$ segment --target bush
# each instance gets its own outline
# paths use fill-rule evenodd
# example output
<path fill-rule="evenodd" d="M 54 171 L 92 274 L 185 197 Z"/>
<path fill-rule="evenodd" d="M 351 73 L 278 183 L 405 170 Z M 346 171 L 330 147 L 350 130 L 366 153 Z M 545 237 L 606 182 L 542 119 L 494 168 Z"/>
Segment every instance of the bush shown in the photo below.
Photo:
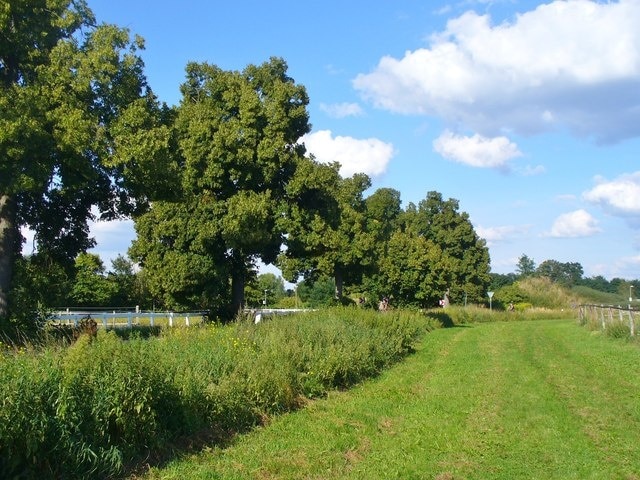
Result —
<path fill-rule="evenodd" d="M 97 335 L 82 335 L 71 347 L 52 346 L 35 351 L 3 349 L 0 356 L 0 478 L 102 478 L 121 473 L 127 464 L 167 445 L 179 437 L 203 431 L 226 432 L 241 431 L 260 423 L 265 417 L 298 408 L 302 398 L 323 396 L 329 389 L 346 387 L 372 375 L 411 352 L 413 343 L 430 325 L 422 314 L 391 312 L 385 314 L 354 308 L 340 308 L 296 316 L 282 317 L 256 325 L 242 320 L 225 327 L 210 325 L 199 328 L 174 328 L 148 340 L 135 335 L 124 341 L 113 332 L 98 331 Z"/>

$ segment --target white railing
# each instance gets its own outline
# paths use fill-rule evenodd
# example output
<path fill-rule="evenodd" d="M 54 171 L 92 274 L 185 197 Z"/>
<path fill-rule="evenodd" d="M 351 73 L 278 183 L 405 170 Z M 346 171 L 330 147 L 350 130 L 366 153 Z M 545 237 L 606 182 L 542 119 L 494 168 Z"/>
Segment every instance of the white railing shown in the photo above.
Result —
<path fill-rule="evenodd" d="M 56 323 L 78 326 L 81 321 L 85 319 L 92 319 L 99 325 L 104 327 L 121 328 L 129 328 L 142 325 L 154 327 L 155 326 L 190 326 L 201 323 L 205 320 L 207 313 L 202 311 L 186 312 L 173 312 L 137 311 L 107 311 L 85 310 L 68 310 L 55 311 L 52 315 L 52 320 Z"/>
<path fill-rule="evenodd" d="M 273 315 L 284 315 L 296 313 L 303 312 L 313 311 L 315 309 L 291 308 L 286 309 L 268 308 L 264 308 L 248 309 L 248 308 L 244 310 L 245 315 L 253 318 L 254 323 L 260 323 L 266 316 Z"/>

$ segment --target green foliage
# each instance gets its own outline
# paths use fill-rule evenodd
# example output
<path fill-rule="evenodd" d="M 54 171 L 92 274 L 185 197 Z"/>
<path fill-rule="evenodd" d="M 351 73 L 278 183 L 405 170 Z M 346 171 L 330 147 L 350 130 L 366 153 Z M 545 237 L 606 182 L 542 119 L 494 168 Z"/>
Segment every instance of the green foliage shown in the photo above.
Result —
<path fill-rule="evenodd" d="M 47 255 L 38 253 L 33 255 L 18 258 L 15 264 L 15 268 L 10 295 L 10 302 L 12 306 L 11 316 L 0 328 L 4 333 L 9 335 L 20 334 L 32 335 L 44 325 L 48 318 L 48 309 L 55 306 L 63 305 L 68 297 L 72 282 L 69 273 L 64 266 Z"/>
<path fill-rule="evenodd" d="M 570 290 L 556 283 L 545 277 L 532 277 L 518 281 L 518 288 L 524 293 L 525 299 L 536 307 L 541 308 L 569 308 L 580 303 L 579 298 L 571 294 Z"/>
<path fill-rule="evenodd" d="M 283 279 L 272 273 L 265 273 L 257 276 L 256 280 L 248 282 L 245 291 L 245 297 L 247 305 L 251 307 L 256 307 L 263 306 L 266 298 L 266 305 L 272 307 L 280 303 L 284 298 L 286 294 Z"/>
<path fill-rule="evenodd" d="M 293 177 L 305 149 L 295 142 L 309 130 L 306 91 L 286 75 L 287 66 L 284 60 L 273 58 L 259 66 L 250 65 L 241 72 L 225 71 L 212 65 L 191 63 L 187 66 L 187 78 L 181 89 L 184 98 L 175 113 L 171 136 L 177 143 L 176 160 L 180 167 L 176 173 L 172 187 L 180 193 L 174 198 L 161 198 L 154 202 L 150 210 L 136 220 L 137 238 L 129 254 L 148 271 L 150 292 L 167 307 L 212 308 L 223 306 L 221 311 L 236 312 L 243 303 L 244 283 L 258 258 L 268 264 L 275 261 L 285 236 L 279 221 L 287 207 L 286 185 Z"/>
<path fill-rule="evenodd" d="M 159 337 L 146 340 L 134 335 L 124 342 L 112 332 L 99 331 L 96 337 L 83 335 L 68 349 L 51 347 L 38 351 L 2 349 L 0 354 L 0 475 L 4 478 L 46 476 L 54 478 L 91 478 L 114 476 L 133 460 L 161 448 L 177 437 L 203 431 L 220 432 L 240 431 L 260 423 L 267 416 L 297 408 L 304 397 L 317 397 L 336 387 L 345 387 L 375 374 L 412 351 L 413 344 L 429 325 L 421 315 L 398 312 L 382 315 L 375 312 L 349 308 L 279 318 L 256 325 L 241 322 L 225 327 L 214 326 L 189 329 L 174 328 Z"/>
<path fill-rule="evenodd" d="M 115 295 L 117 290 L 117 285 L 105 277 L 105 268 L 99 256 L 94 254 L 82 253 L 76 259 L 75 266 L 76 268 L 75 277 L 70 295 L 70 298 L 75 306 L 106 306 L 111 304 L 112 299 Z"/>
<path fill-rule="evenodd" d="M 630 339 L 630 328 L 628 322 L 618 321 L 608 322 L 605 329 L 605 333 L 608 337 L 620 339 Z"/>
<path fill-rule="evenodd" d="M 519 258 L 516 267 L 516 274 L 522 277 L 528 277 L 534 274 L 536 270 L 536 266 L 534 260 L 529 257 L 525 254 L 522 254 Z"/>
<path fill-rule="evenodd" d="M 448 290 L 451 302 L 464 303 L 465 296 L 470 303 L 482 301 L 490 282 L 488 250 L 484 241 L 478 237 L 470 221 L 467 213 L 458 211 L 458 201 L 454 199 L 443 200 L 441 193 L 431 191 L 418 205 L 410 204 L 399 215 L 397 222 L 398 227 L 387 240 L 384 249 L 377 248 L 377 270 L 366 278 L 363 287 L 375 298 L 390 297 L 394 305 L 428 308 L 435 306 Z M 394 201 L 387 198 L 386 203 L 391 212 Z"/>
<path fill-rule="evenodd" d="M 606 290 L 595 289 L 585 285 L 576 285 L 571 288 L 571 291 L 576 297 L 580 298 L 581 303 L 587 303 L 611 305 L 615 305 L 628 303 L 628 298 L 619 294 L 611 292 L 607 292 Z"/>
<path fill-rule="evenodd" d="M 504 286 L 496 291 L 493 298 L 493 304 L 498 307 L 506 308 L 510 303 L 519 304 L 526 301 L 528 298 L 525 292 L 519 287 L 519 281 L 510 285 Z"/>
<path fill-rule="evenodd" d="M 332 278 L 324 276 L 314 281 L 310 280 L 306 280 L 298 284 L 297 293 L 300 300 L 307 306 L 312 308 L 327 307 L 335 304 L 336 290 L 335 282 Z"/>
<path fill-rule="evenodd" d="M 537 275 L 549 278 L 551 281 L 567 286 L 571 286 L 577 283 L 581 280 L 583 273 L 583 268 L 578 262 L 571 262 L 564 263 L 554 260 L 546 260 L 538 266 L 536 273 Z"/>
<path fill-rule="evenodd" d="M 122 168 L 110 161 L 117 148 L 119 134 L 114 127 L 120 115 L 145 95 L 151 106 L 154 102 L 142 72 L 143 64 L 138 52 L 143 46 L 140 38 L 131 39 L 128 30 L 105 24 L 99 25 L 84 1 L 54 0 L 31 5 L 26 2 L 4 2 L 0 11 L 0 29 L 3 33 L 0 43 L 0 206 L 0 317 L 7 316 L 6 300 L 13 276 L 15 261 L 19 255 L 19 230 L 22 225 L 34 230 L 39 252 L 59 263 L 71 263 L 76 256 L 94 245 L 87 224 L 97 210 L 99 218 L 112 219 L 136 209 L 138 200 L 144 201 L 144 195 L 133 193 Z"/>

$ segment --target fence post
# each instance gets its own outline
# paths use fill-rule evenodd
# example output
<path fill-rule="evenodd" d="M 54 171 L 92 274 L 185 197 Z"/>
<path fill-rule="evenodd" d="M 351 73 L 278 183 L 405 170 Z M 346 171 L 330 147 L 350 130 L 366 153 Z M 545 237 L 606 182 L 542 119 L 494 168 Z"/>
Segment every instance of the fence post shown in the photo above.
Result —
<path fill-rule="evenodd" d="M 601 322 L 602 330 L 604 331 L 606 328 L 604 313 L 604 307 L 605 306 L 601 305 L 600 312 Z"/>
<path fill-rule="evenodd" d="M 172 327 L 173 327 L 173 320 L 174 314 L 173 312 L 169 312 L 169 326 Z"/>
<path fill-rule="evenodd" d="M 128 312 L 127 316 L 127 320 L 128 328 L 131 329 L 132 327 L 132 312 Z"/>
<path fill-rule="evenodd" d="M 154 327 L 154 313 L 156 313 L 152 311 L 150 314 L 150 326 L 153 327 Z"/>
<path fill-rule="evenodd" d="M 630 335 L 631 337 L 635 336 L 635 325 L 633 316 L 633 312 L 630 305 L 629 310 L 629 321 Z"/>
<path fill-rule="evenodd" d="M 102 315 L 102 322 L 103 326 L 105 329 L 106 331 L 107 325 L 107 317 L 106 312 L 103 312 Z"/>
<path fill-rule="evenodd" d="M 191 326 L 190 325 L 190 321 L 189 316 L 187 313 L 185 316 L 185 322 L 187 327 Z"/>

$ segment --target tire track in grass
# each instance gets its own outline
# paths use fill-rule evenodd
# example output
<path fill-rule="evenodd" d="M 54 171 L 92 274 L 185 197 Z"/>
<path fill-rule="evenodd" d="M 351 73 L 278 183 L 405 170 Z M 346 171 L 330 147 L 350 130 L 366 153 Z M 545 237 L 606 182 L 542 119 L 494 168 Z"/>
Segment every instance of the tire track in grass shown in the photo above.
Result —
<path fill-rule="evenodd" d="M 637 346 L 627 344 L 587 333 L 582 329 L 576 329 L 567 324 L 555 326 L 558 331 L 557 335 L 548 335 L 549 341 L 547 345 L 539 345 L 540 350 L 547 349 L 545 355 L 537 354 L 538 364 L 545 370 L 546 380 L 554 389 L 580 423 L 582 432 L 597 451 L 602 462 L 608 464 L 615 473 L 615 478 L 640 479 L 640 453 L 637 434 L 640 430 L 640 378 L 637 370 L 639 357 Z M 551 352 L 556 360 L 550 363 Z"/>
<path fill-rule="evenodd" d="M 564 479 L 609 478 L 608 474 L 599 474 L 603 458 L 584 433 L 580 419 L 573 414 L 563 398 L 559 396 L 554 386 L 548 382 L 547 374 L 548 366 L 556 363 L 556 352 L 548 348 L 558 333 L 554 329 L 543 329 L 544 325 L 559 325 L 557 321 L 547 322 L 523 322 L 503 325 L 506 335 L 496 336 L 502 339 L 503 349 L 502 361 L 505 367 L 505 381 L 502 392 L 501 423 L 504 429 L 503 441 L 509 442 L 508 455 L 501 459 L 493 459 L 494 463 L 500 465 L 500 473 L 493 478 L 560 478 Z"/>

